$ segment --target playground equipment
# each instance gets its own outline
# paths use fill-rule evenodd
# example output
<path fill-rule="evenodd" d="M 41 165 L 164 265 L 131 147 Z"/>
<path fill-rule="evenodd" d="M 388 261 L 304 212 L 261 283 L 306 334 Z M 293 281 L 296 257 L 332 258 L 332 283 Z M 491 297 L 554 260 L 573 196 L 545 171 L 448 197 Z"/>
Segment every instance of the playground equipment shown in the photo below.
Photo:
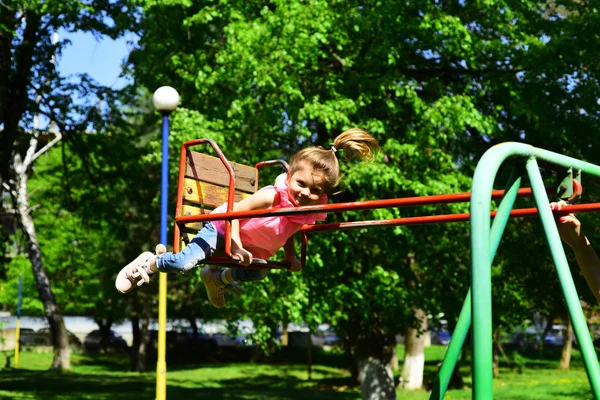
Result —
<path fill-rule="evenodd" d="M 229 162 L 214 141 L 207 138 L 185 142 L 181 147 L 173 251 L 178 252 L 189 238 L 191 232 L 197 232 L 205 221 L 226 220 L 225 245 L 226 257 L 212 258 L 207 262 L 243 268 L 287 269 L 289 264 L 256 259 L 250 267 L 242 267 L 231 256 L 231 220 L 236 219 L 313 213 L 454 203 L 470 201 L 470 214 L 437 215 L 372 221 L 358 221 L 305 226 L 299 231 L 303 238 L 301 261 L 304 266 L 306 258 L 307 235 L 318 232 L 355 229 L 367 227 L 427 224 L 467 221 L 471 221 L 472 289 L 467 293 L 458 322 L 431 395 L 432 400 L 444 397 L 450 378 L 472 321 L 473 343 L 473 399 L 492 399 L 492 320 L 491 297 L 491 265 L 507 222 L 510 217 L 540 216 L 552 254 L 594 396 L 600 400 L 600 369 L 562 246 L 552 212 L 549 207 L 548 188 L 544 186 L 537 162 L 541 160 L 569 169 L 569 175 L 558 187 L 561 198 L 571 200 L 582 194 L 581 172 L 600 177 L 600 167 L 573 158 L 519 143 L 506 143 L 490 148 L 480 160 L 475 171 L 471 193 L 466 193 L 332 204 L 270 210 L 232 212 L 233 203 L 255 192 L 258 187 L 259 168 L 278 164 L 286 168 L 287 164 L 280 160 L 262 162 L 253 167 Z M 491 190 L 500 166 L 509 156 L 525 159 L 524 167 L 532 188 L 520 188 L 523 168 L 514 169 L 505 190 Z M 537 208 L 513 209 L 516 197 L 534 196 Z M 599 211 L 599 203 L 564 207 L 561 213 Z M 192 146 L 209 144 L 218 157 L 210 156 L 190 150 Z M 227 212 L 210 215 L 210 211 L 227 201 Z M 491 201 L 502 199 L 496 212 L 491 212 Z M 573 179 L 573 170 L 578 172 Z"/>

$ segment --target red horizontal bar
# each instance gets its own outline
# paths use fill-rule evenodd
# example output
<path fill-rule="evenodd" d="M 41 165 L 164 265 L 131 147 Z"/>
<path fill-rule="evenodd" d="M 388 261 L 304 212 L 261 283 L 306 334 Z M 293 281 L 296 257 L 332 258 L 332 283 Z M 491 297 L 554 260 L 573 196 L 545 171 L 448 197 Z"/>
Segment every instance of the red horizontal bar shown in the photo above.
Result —
<path fill-rule="evenodd" d="M 385 208 L 417 206 L 439 204 L 447 204 L 465 202 L 470 201 L 471 193 L 467 193 L 427 196 L 421 196 L 402 198 L 339 203 L 289 208 L 244 211 L 225 213 L 184 216 L 176 217 L 176 222 L 181 223 L 187 223 L 205 221 L 226 220 L 272 216 L 277 216 L 303 214 L 311 214 L 325 212 L 336 212 Z M 531 188 L 523 188 L 518 190 L 517 197 L 524 197 L 531 196 L 532 192 Z M 504 190 L 493 190 L 491 199 L 500 199 L 504 194 Z M 546 187 L 547 191 L 551 191 L 554 187 Z"/>
<path fill-rule="evenodd" d="M 306 225 L 301 228 L 299 232 L 309 233 L 339 230 L 349 230 L 370 227 L 393 226 L 401 226 L 422 225 L 439 223 L 462 222 L 469 221 L 470 217 L 470 213 L 464 213 L 460 214 L 452 214 L 428 216 L 411 217 L 383 220 L 362 221 L 312 225 Z M 554 211 L 555 214 L 562 215 L 578 212 L 595 212 L 600 211 L 600 203 L 591 203 L 587 204 L 565 206 L 559 211 Z M 510 218 L 526 217 L 530 217 L 538 215 L 538 208 L 527 208 L 525 209 L 516 209 L 510 212 Z M 496 210 L 490 213 L 492 218 L 496 216 Z"/>
<path fill-rule="evenodd" d="M 241 265 L 238 261 L 233 259 L 229 257 L 224 257 L 214 256 L 207 259 L 202 262 L 204 264 L 209 264 L 226 265 L 232 268 L 241 269 L 277 269 L 290 270 L 290 262 L 281 262 L 262 259 L 258 259 L 254 258 L 252 263 L 247 266 Z"/>

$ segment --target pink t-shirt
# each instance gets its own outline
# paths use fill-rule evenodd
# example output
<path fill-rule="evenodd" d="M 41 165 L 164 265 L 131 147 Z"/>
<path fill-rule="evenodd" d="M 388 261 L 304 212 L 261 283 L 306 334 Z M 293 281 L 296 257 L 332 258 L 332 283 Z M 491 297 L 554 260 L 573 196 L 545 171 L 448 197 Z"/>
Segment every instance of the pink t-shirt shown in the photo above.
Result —
<path fill-rule="evenodd" d="M 327 213 L 318 213 L 316 214 L 303 214 L 284 216 L 271 216 L 259 218 L 244 219 L 240 219 L 240 238 L 245 249 L 252 253 L 253 257 L 267 259 L 274 255 L 287 241 L 292 236 L 305 224 L 313 224 L 317 221 L 323 221 L 326 217 Z M 267 186 L 259 190 L 274 189 L 278 192 L 280 201 L 273 209 L 296 207 L 289 199 L 287 180 L 287 174 L 283 173 L 277 177 L 274 186 Z M 212 221 L 219 235 L 224 236 L 225 232 L 225 221 Z M 227 203 L 222 204 L 211 213 L 225 213 L 227 209 Z M 317 204 L 327 204 L 328 200 L 327 195 L 323 195 L 319 200 Z"/>

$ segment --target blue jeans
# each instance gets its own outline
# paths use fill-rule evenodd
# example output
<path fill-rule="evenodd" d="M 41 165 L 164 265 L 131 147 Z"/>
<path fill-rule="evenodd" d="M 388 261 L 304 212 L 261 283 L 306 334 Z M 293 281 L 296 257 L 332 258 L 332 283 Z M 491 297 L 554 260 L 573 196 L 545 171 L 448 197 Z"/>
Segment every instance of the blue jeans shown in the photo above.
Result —
<path fill-rule="evenodd" d="M 218 252 L 224 251 L 224 238 L 217 233 L 213 224 L 209 222 L 198 233 L 183 250 L 177 253 L 173 253 L 169 252 L 157 257 L 156 262 L 157 267 L 160 272 L 173 273 L 184 273 L 196 267 L 209 257 Z M 268 270 L 256 270 L 232 269 L 232 275 L 235 281 L 243 282 L 261 280 L 265 278 L 267 274 Z"/>

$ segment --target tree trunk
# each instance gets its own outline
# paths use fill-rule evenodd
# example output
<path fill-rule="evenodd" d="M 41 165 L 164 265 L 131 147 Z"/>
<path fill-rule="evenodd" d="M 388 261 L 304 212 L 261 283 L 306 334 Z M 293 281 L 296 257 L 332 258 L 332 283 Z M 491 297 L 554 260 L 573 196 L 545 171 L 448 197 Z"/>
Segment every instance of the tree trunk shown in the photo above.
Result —
<path fill-rule="evenodd" d="M 572 348 L 573 334 L 573 328 L 570 317 L 567 317 L 567 326 L 563 333 L 564 339 L 559 366 L 559 370 L 569 370 L 570 365 Z"/>
<path fill-rule="evenodd" d="M 499 357 L 498 352 L 496 346 L 494 346 L 493 349 L 493 362 L 492 366 L 493 376 L 494 378 L 498 377 L 500 372 L 499 369 Z"/>
<path fill-rule="evenodd" d="M 395 337 L 382 329 L 381 322 L 376 313 L 371 324 L 365 324 L 361 316 L 351 311 L 349 317 L 349 324 L 347 330 L 347 334 L 343 339 L 343 344 L 346 354 L 351 361 L 350 368 L 353 379 L 357 378 L 360 385 L 363 399 L 370 400 L 396 400 L 394 378 L 390 365 L 392 354 L 396 349 Z"/>
<path fill-rule="evenodd" d="M 99 328 L 100 334 L 100 348 L 105 352 L 109 350 L 110 344 L 110 331 L 113 323 L 112 318 L 106 320 L 100 319 L 94 319 Z"/>
<path fill-rule="evenodd" d="M 148 336 L 151 313 L 150 305 L 148 301 L 143 301 L 142 312 L 143 314 L 141 320 L 138 315 L 131 316 L 133 334 L 132 359 L 132 369 L 138 372 L 146 372 L 147 357 L 149 341 L 153 339 Z"/>
<path fill-rule="evenodd" d="M 391 351 L 390 367 L 393 371 L 397 370 L 399 367 L 399 361 L 398 356 L 397 345 L 396 336 L 394 335 L 390 335 L 390 353 Z"/>
<path fill-rule="evenodd" d="M 131 369 L 134 371 L 138 371 L 138 358 L 139 350 L 141 342 L 140 323 L 140 319 L 138 315 L 131 315 L 130 319 L 132 330 L 132 337 L 133 335 L 131 350 Z"/>
<path fill-rule="evenodd" d="M 192 330 L 192 336 L 195 342 L 196 341 L 199 339 L 199 332 L 198 325 L 196 321 L 196 318 L 191 316 L 187 318 L 187 319 L 190 324 L 190 326 Z"/>
<path fill-rule="evenodd" d="M 351 376 L 351 380 L 353 384 L 359 384 L 359 374 L 358 370 L 357 361 L 354 353 L 355 341 L 351 331 L 349 331 L 349 335 L 342 338 L 342 345 L 344 350 L 344 354 L 348 364 Z"/>
<path fill-rule="evenodd" d="M 35 279 L 40 299 L 44 306 L 45 315 L 49 325 L 51 334 L 54 353 L 52 365 L 52 369 L 63 370 L 68 370 L 71 368 L 70 363 L 70 348 L 67 333 L 62 315 L 54 299 L 47 273 L 42 260 L 41 251 L 37 239 L 34 222 L 30 214 L 29 208 L 29 202 L 27 192 L 27 165 L 21 162 L 19 157 L 15 157 L 14 161 L 15 181 L 15 200 L 20 221 L 26 242 L 28 255 L 32 265 L 33 274 Z M 33 149 L 38 140 L 32 140 Z"/>
<path fill-rule="evenodd" d="M 494 339 L 493 346 L 493 377 L 498 377 L 500 373 L 499 366 L 499 351 L 498 344 L 499 346 L 500 335 L 499 331 L 494 331 L 493 335 Z"/>
<path fill-rule="evenodd" d="M 283 347 L 287 347 L 289 344 L 288 324 L 284 324 L 281 331 L 280 340 L 280 345 Z"/>
<path fill-rule="evenodd" d="M 361 337 L 357 340 L 356 345 L 355 357 L 358 373 L 358 378 L 363 399 L 368 400 L 396 400 L 396 389 L 394 383 L 394 377 L 390 363 L 392 359 L 392 349 L 395 349 L 395 340 L 392 340 L 393 336 L 385 333 L 380 329 L 372 329 L 368 334 Z"/>
<path fill-rule="evenodd" d="M 405 354 L 403 366 L 401 386 L 405 389 L 420 389 L 423 385 L 424 359 L 425 336 L 424 334 L 427 330 L 427 318 L 423 309 L 415 309 L 415 316 L 420 322 L 419 329 L 411 328 L 406 329 L 405 350 Z"/>
<path fill-rule="evenodd" d="M 359 341 L 356 352 L 356 356 L 358 372 L 358 376 L 361 388 L 362 396 L 363 400 L 395 400 L 396 398 L 394 379 L 390 363 L 392 357 L 389 344 L 387 342 L 388 336 L 374 333 L 371 336 Z"/>
<path fill-rule="evenodd" d="M 141 325 L 140 333 L 141 337 L 140 345 L 138 349 L 137 358 L 136 356 L 137 362 L 136 371 L 141 372 L 146 372 L 146 363 L 148 343 L 148 330 L 150 321 L 150 317 L 151 311 L 149 302 L 144 302 L 143 310 L 144 314 Z"/>

